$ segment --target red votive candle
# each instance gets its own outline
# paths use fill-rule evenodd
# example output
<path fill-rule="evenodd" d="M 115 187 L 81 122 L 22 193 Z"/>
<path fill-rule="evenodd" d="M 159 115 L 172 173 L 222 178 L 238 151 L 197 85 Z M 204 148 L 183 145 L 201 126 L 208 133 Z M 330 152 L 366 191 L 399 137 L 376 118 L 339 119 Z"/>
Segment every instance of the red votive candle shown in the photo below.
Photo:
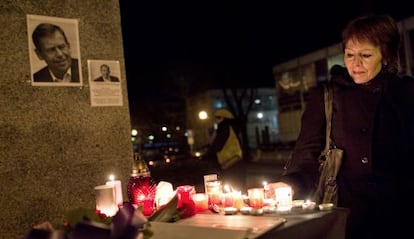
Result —
<path fill-rule="evenodd" d="M 224 207 L 232 207 L 233 205 L 234 197 L 233 192 L 228 192 L 230 193 L 223 193 L 223 203 Z"/>
<path fill-rule="evenodd" d="M 138 205 L 142 205 L 142 214 L 145 216 L 149 216 L 153 214 L 154 210 L 154 208 L 155 198 L 150 195 L 140 194 L 142 195 L 138 195 Z"/>
<path fill-rule="evenodd" d="M 177 190 L 178 198 L 178 204 L 177 206 L 179 207 L 185 202 L 193 201 L 193 199 L 192 197 L 195 192 L 194 186 L 188 185 L 184 185 L 182 186 L 178 186 L 176 192 Z"/>

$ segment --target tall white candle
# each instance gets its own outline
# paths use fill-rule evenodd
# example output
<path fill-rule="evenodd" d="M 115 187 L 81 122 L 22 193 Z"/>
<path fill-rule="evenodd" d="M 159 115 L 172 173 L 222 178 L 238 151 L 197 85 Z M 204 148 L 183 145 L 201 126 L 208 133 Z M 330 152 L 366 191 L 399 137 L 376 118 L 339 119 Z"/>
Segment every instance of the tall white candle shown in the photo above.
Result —
<path fill-rule="evenodd" d="M 115 180 L 115 178 L 112 174 L 111 176 L 110 174 L 109 179 L 106 183 L 106 185 L 113 185 L 115 190 L 115 195 L 116 203 L 118 206 L 122 206 L 123 204 L 123 198 L 122 189 L 122 185 L 120 180 Z"/>

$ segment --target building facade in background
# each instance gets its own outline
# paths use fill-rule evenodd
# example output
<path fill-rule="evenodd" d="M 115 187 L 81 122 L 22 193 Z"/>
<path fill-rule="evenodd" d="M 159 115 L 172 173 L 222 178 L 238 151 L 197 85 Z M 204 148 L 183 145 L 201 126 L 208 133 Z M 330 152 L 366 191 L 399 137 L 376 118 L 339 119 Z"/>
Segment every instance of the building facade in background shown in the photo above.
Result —
<path fill-rule="evenodd" d="M 278 142 L 277 102 L 276 92 L 274 88 L 258 88 L 256 97 L 255 97 L 253 105 L 248 115 L 247 124 L 247 130 L 249 145 L 249 147 L 253 149 L 261 146 L 274 144 Z M 221 89 L 216 89 L 214 90 L 209 90 L 188 99 L 187 107 L 187 123 L 188 129 L 191 129 L 194 139 L 194 148 L 197 149 L 207 145 L 211 139 L 211 134 L 213 130 L 214 124 L 213 114 L 215 110 L 222 108 L 228 108 L 222 91 Z M 207 117 L 205 118 L 200 117 L 200 112 L 205 112 Z"/>

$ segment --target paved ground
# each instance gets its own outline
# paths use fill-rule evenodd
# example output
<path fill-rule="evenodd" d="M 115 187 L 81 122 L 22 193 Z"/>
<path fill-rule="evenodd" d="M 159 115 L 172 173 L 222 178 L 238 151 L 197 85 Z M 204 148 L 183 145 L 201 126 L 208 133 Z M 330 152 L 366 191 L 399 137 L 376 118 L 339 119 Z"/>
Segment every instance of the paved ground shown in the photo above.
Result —
<path fill-rule="evenodd" d="M 163 163 L 158 165 L 150 166 L 151 175 L 156 182 L 165 181 L 172 183 L 174 187 L 181 185 L 187 185 L 185 184 L 195 185 L 197 191 L 204 191 L 203 180 L 203 175 L 207 174 L 208 168 L 207 164 L 201 160 L 192 159 L 190 160 L 178 160 L 168 164 Z M 250 187 L 261 186 L 264 180 L 268 182 L 276 181 L 281 174 L 285 163 L 290 153 L 290 150 L 269 150 L 257 152 L 251 162 L 246 163 L 246 187 Z"/>

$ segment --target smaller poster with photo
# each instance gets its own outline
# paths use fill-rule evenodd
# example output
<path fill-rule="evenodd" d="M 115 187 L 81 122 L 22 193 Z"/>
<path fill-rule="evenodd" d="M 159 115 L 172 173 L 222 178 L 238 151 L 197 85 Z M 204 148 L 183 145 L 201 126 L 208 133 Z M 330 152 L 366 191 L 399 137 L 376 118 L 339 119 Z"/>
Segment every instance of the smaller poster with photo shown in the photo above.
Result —
<path fill-rule="evenodd" d="M 107 60 L 88 60 L 89 82 L 90 88 L 91 106 L 122 106 L 123 102 L 120 72 L 120 68 L 119 61 Z"/>

